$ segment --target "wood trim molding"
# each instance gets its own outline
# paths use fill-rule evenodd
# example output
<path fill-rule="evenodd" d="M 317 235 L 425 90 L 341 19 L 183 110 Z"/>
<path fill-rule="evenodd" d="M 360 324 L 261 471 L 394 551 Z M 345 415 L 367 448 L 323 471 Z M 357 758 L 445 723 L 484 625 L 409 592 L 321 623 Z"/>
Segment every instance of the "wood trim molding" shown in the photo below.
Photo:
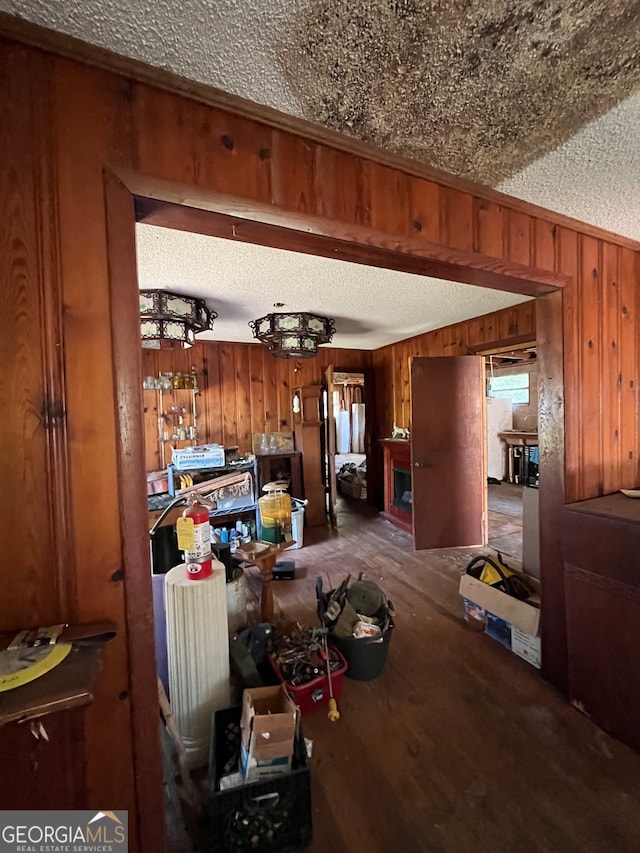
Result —
<path fill-rule="evenodd" d="M 48 448 L 47 482 L 51 485 L 46 497 L 50 505 L 51 533 L 55 551 L 55 567 L 58 617 L 61 621 L 74 620 L 77 615 L 76 581 L 73 524 L 67 412 L 63 318 L 62 272 L 60 268 L 58 198 L 55 162 L 46 155 L 51 141 L 42 136 L 34 141 L 39 150 L 41 188 L 38 197 L 38 230 L 43 274 L 39 282 L 41 290 L 41 311 L 40 322 L 43 345 L 43 373 L 45 393 L 43 413 L 46 429 Z M 52 133 L 53 123 L 51 102 L 43 88 L 38 95 L 38 106 L 43 126 L 48 134 Z"/>
<path fill-rule="evenodd" d="M 539 388 L 539 442 L 540 458 L 539 521 L 541 584 L 544 604 L 541 613 L 542 671 L 546 678 L 564 692 L 568 692 L 568 660 L 567 629 L 565 601 L 566 596 L 562 546 L 563 512 L 565 489 L 564 473 L 565 467 L 564 385 L 563 350 L 563 293 L 559 291 L 540 298 L 536 305 L 536 327 L 538 354 Z"/>
<path fill-rule="evenodd" d="M 565 563 L 565 573 L 567 579 L 590 585 L 604 591 L 618 595 L 628 600 L 631 599 L 640 605 L 640 587 L 631 585 L 618 580 L 614 578 L 602 575 L 577 567 L 569 563 Z"/>
<path fill-rule="evenodd" d="M 153 199 L 138 197 L 136 201 L 136 220 L 148 224 L 359 263 L 533 296 L 563 287 L 569 280 L 562 274 L 488 257 L 472 251 L 456 250 L 425 241 L 391 239 L 389 235 L 364 226 L 348 225 L 307 214 L 279 214 L 275 209 L 262 209 L 255 203 L 241 215 L 223 212 L 238 206 L 222 195 L 217 205 L 209 193 L 202 201 L 206 209 L 157 200 L 157 190 L 180 194 L 179 189 L 172 190 L 166 182 L 159 182 Z M 130 173 L 122 174 L 131 192 L 143 189 Z M 150 192 L 149 180 L 145 178 L 144 191 Z M 276 224 L 280 218 L 285 225 Z"/>
<path fill-rule="evenodd" d="M 502 352 L 507 352 L 517 347 L 532 346 L 536 346 L 536 339 L 532 337 L 530 333 L 527 334 L 517 335 L 510 337 L 497 339 L 495 343 L 483 344 L 477 347 L 475 346 L 468 347 L 468 354 L 477 355 L 496 355 Z"/>
<path fill-rule="evenodd" d="M 27 44 L 188 98 L 255 121 L 276 129 L 298 135 L 306 139 L 398 170 L 406 174 L 436 183 L 547 221 L 639 252 L 640 242 L 631 239 L 563 215 L 418 162 L 395 154 L 301 118 L 295 117 L 222 91 L 212 86 L 193 81 L 171 72 L 84 42 L 76 38 L 42 27 L 0 11 L 0 36 Z"/>
<path fill-rule="evenodd" d="M 105 178 L 112 344 L 115 390 L 117 451 L 126 618 L 130 680 L 129 686 L 137 812 L 138 850 L 164 850 L 164 823 L 149 804 L 163 802 L 163 781 L 158 721 L 158 703 L 148 531 L 147 497 L 144 482 L 144 433 L 140 389 L 142 372 L 139 339 L 139 315 L 135 236 L 134 198 L 116 176 L 106 171 Z"/>

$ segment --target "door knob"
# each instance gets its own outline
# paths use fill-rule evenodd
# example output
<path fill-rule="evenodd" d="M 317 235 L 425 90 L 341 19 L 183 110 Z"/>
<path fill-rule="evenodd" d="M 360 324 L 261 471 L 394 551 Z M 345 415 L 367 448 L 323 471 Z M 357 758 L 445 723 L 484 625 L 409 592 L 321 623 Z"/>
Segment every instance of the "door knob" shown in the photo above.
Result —
<path fill-rule="evenodd" d="M 423 462 L 415 461 L 414 463 L 414 467 L 418 468 L 422 468 L 424 467 L 424 463 Z"/>

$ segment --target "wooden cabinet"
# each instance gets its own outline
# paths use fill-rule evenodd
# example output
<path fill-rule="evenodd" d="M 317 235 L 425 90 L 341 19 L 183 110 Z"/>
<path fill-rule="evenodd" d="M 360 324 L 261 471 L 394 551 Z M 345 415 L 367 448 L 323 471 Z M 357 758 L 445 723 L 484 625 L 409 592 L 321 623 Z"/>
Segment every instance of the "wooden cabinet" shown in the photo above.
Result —
<path fill-rule="evenodd" d="M 300 498 L 304 497 L 302 481 L 301 456 L 300 451 L 283 452 L 256 454 L 257 468 L 257 488 L 258 496 L 262 496 L 262 487 L 268 482 L 279 480 L 289 480 L 289 491 L 292 496 Z"/>
<path fill-rule="evenodd" d="M 393 524 L 409 533 L 413 533 L 411 458 L 411 445 L 409 440 L 384 439 L 380 442 L 383 448 L 384 492 L 384 509 L 381 515 Z"/>
<path fill-rule="evenodd" d="M 640 705 L 640 667 L 637 662 L 640 645 L 640 563 L 638 556 L 640 537 L 640 502 L 618 493 L 567 505 L 563 509 L 563 532 L 568 654 L 569 689 L 572 703 L 590 716 L 605 729 L 636 749 L 640 749 L 640 731 L 637 720 L 637 710 Z"/>

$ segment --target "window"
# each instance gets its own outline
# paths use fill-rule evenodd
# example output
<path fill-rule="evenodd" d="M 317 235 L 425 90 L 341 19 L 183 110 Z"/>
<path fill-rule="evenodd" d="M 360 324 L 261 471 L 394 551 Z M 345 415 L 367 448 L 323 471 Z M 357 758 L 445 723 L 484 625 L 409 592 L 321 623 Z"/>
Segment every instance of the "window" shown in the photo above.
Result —
<path fill-rule="evenodd" d="M 487 396 L 494 397 L 507 398 L 511 399 L 513 405 L 524 404 L 529 404 L 529 385 L 530 373 L 511 373 L 491 377 L 488 381 Z"/>

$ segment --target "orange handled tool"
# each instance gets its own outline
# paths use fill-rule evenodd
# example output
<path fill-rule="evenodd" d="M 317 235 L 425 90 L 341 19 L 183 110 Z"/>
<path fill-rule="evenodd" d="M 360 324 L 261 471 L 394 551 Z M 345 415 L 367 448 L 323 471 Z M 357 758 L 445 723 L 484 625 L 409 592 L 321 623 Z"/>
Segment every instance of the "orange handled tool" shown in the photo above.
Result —
<path fill-rule="evenodd" d="M 328 647 L 328 642 L 326 632 L 323 637 L 324 653 L 328 682 L 330 699 L 329 700 L 329 706 L 328 719 L 332 722 L 337 721 L 340 717 L 340 713 L 338 710 L 336 701 L 333 694 L 332 678 L 331 669 L 331 665 Z"/>

